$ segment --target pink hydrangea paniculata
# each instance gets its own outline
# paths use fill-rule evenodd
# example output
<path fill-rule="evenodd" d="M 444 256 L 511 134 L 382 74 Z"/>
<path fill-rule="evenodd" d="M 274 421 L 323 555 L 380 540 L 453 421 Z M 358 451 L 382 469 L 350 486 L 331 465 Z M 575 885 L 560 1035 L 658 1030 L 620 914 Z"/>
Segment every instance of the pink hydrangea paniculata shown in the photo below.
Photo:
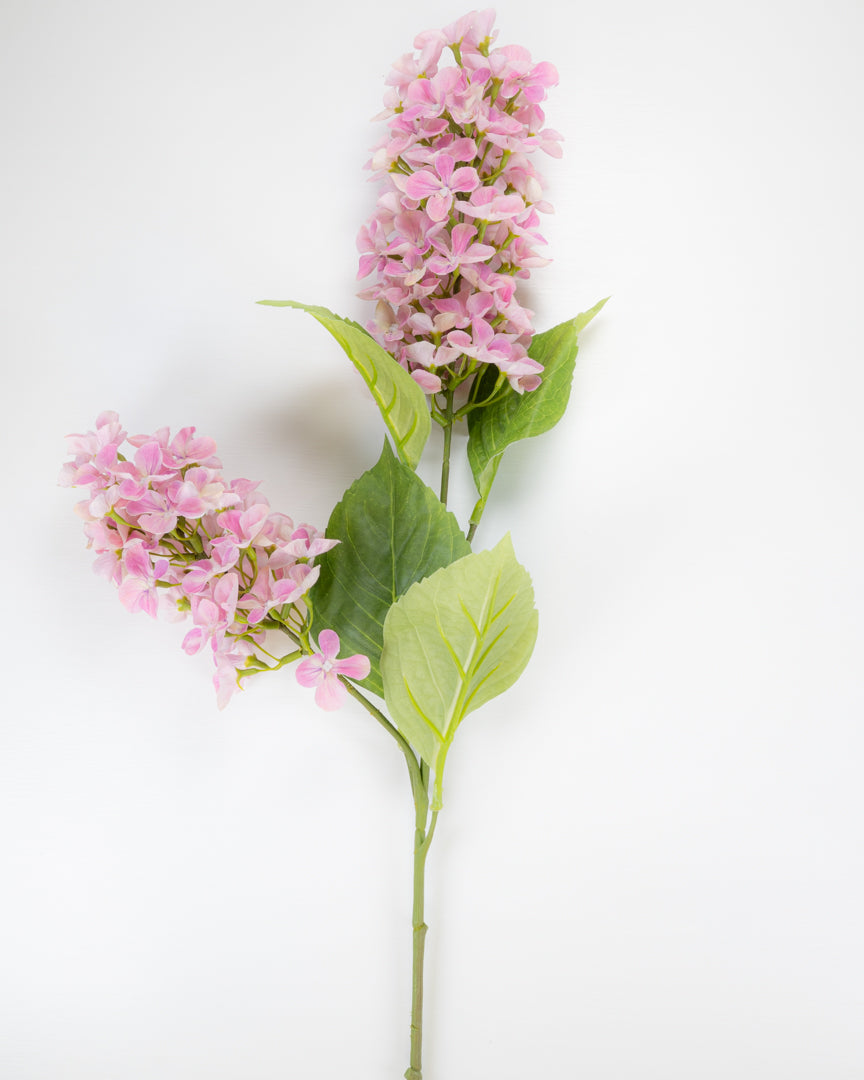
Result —
<path fill-rule="evenodd" d="M 96 420 L 95 431 L 67 437 L 72 460 L 63 465 L 60 485 L 89 488 L 89 497 L 77 505 L 90 546 L 98 553 L 94 569 L 118 585 L 120 602 L 131 612 L 190 614 L 193 625 L 183 640 L 184 651 L 193 655 L 209 644 L 216 668 L 214 679 L 219 707 L 225 706 L 237 687 L 240 676 L 270 666 L 260 655 L 267 629 L 285 630 L 295 643 L 307 620 L 303 599 L 320 574 L 314 559 L 337 544 L 306 524 L 296 528 L 289 517 L 271 510 L 256 481 L 225 479 L 213 439 L 197 436 L 193 427 L 184 428 L 172 438 L 166 427 L 151 435 L 128 436 L 115 412 L 103 412 Z M 120 452 L 125 441 L 132 449 Z"/>
<path fill-rule="evenodd" d="M 383 185 L 375 211 L 358 235 L 359 279 L 374 274 L 374 282 L 359 295 L 377 302 L 375 316 L 366 327 L 432 397 L 457 387 L 489 363 L 499 369 L 499 388 L 505 381 L 519 394 L 539 386 L 543 366 L 528 356 L 534 314 L 518 302 L 516 283 L 549 261 L 536 250 L 546 242 L 539 232 L 540 215 L 553 209 L 543 198 L 543 180 L 533 164 L 537 150 L 560 158 L 562 136 L 547 127 L 541 104 L 559 76 L 551 63 L 534 63 L 527 50 L 519 46 L 492 47 L 495 15 L 492 9 L 470 13 L 444 29 L 424 32 L 415 39 L 415 52 L 400 57 L 389 74 L 384 114 L 389 129 L 367 165 Z M 455 63 L 443 64 L 446 49 Z"/>

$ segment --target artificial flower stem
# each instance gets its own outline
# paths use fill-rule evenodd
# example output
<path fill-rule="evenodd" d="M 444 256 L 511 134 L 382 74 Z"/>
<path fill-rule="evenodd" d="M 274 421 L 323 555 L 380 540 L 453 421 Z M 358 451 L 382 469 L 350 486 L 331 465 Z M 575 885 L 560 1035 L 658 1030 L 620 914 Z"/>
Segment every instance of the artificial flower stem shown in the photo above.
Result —
<path fill-rule="evenodd" d="M 340 675 L 340 681 L 346 689 L 399 743 L 408 764 L 415 807 L 412 922 L 412 986 L 409 1066 L 404 1075 L 407 1080 L 422 1080 L 422 1023 L 424 958 L 427 927 L 424 920 L 425 878 L 425 863 L 437 820 L 437 812 L 433 810 L 427 830 L 429 769 L 427 763 L 418 760 L 404 736 L 391 723 L 349 680 Z"/>
<path fill-rule="evenodd" d="M 454 409 L 453 405 L 454 389 L 450 387 L 445 394 L 444 429 L 444 441 L 442 465 L 441 480 L 440 500 L 446 508 L 449 488 L 450 458 L 452 438 L 452 432 L 454 421 Z"/>
<path fill-rule="evenodd" d="M 413 874 L 412 943 L 412 994 L 409 1066 L 404 1075 L 405 1080 L 422 1080 L 422 1041 L 423 981 L 426 933 L 428 929 L 424 917 L 425 883 L 425 863 L 437 819 L 437 811 L 433 811 L 428 831 L 418 821 L 415 831 Z"/>

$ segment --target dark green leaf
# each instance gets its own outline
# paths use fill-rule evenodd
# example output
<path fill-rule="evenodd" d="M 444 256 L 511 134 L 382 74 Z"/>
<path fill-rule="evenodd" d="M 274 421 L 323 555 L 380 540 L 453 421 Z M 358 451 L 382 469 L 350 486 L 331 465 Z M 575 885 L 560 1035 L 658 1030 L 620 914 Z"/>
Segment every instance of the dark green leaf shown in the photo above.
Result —
<path fill-rule="evenodd" d="M 380 460 L 350 487 L 333 511 L 325 534 L 341 543 L 320 559 L 321 573 L 311 593 L 315 634 L 327 627 L 340 634 L 342 656 L 360 652 L 370 657 L 371 673 L 362 685 L 383 696 L 383 685 L 379 665 L 383 639 L 384 622 L 388 609 L 411 585 L 471 551 L 454 516 L 443 507 L 435 493 L 420 480 L 413 471 L 397 459 L 386 442 Z"/>

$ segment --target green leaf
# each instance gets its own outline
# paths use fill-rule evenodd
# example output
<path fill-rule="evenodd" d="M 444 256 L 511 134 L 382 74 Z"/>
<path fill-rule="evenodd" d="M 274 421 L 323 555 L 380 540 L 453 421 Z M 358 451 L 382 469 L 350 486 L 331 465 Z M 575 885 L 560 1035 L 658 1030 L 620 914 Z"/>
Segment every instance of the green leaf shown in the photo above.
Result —
<path fill-rule="evenodd" d="M 562 418 L 567 406 L 578 347 L 578 335 L 607 302 L 605 298 L 586 312 L 543 333 L 535 334 L 528 352 L 531 357 L 544 365 L 541 384 L 536 390 L 520 394 L 512 392 L 490 405 L 472 410 L 468 415 L 468 456 L 480 498 L 478 508 L 481 513 L 495 477 L 500 458 L 506 448 L 512 443 L 547 432 Z M 485 393 L 491 393 L 499 371 L 490 365 L 484 373 L 478 391 L 478 400 L 482 400 Z"/>
<path fill-rule="evenodd" d="M 465 715 L 509 688 L 524 670 L 533 650 L 537 632 L 537 616 L 530 577 L 516 559 L 508 533 L 493 550 L 468 555 L 413 586 L 387 613 L 384 629 L 384 648 L 381 659 L 385 698 L 394 723 L 436 773 L 432 809 L 441 809 L 443 766 L 455 732 Z"/>
<path fill-rule="evenodd" d="M 436 495 L 413 471 L 396 458 L 386 440 L 379 462 L 352 484 L 332 513 L 325 534 L 341 543 L 320 559 L 321 573 L 311 592 L 315 634 L 328 627 L 340 634 L 341 652 L 345 655 L 360 652 L 370 657 L 371 672 L 362 685 L 383 697 L 383 684 L 379 665 L 387 611 L 411 585 L 472 551 L 454 515 L 446 511 Z"/>
<path fill-rule="evenodd" d="M 259 300 L 262 305 L 296 308 L 310 313 L 339 343 L 363 378 L 380 410 L 383 419 L 401 459 L 412 468 L 416 468 L 429 435 L 431 424 L 428 402 L 426 396 L 419 386 L 388 352 L 381 347 L 358 323 L 341 317 L 321 306 L 308 305 L 292 301 Z"/>

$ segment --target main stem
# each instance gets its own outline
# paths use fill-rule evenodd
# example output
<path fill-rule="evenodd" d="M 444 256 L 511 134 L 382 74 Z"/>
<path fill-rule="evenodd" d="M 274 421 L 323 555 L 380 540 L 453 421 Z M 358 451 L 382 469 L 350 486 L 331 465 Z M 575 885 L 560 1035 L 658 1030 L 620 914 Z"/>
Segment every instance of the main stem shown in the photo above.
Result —
<path fill-rule="evenodd" d="M 397 742 L 402 750 L 407 762 L 415 808 L 412 925 L 412 986 L 409 1066 L 404 1075 L 407 1080 L 422 1080 L 422 1030 L 423 978 L 426 926 L 424 918 L 425 870 L 426 857 L 434 834 L 438 811 L 433 811 L 430 818 L 428 793 L 430 774 L 429 765 L 417 758 L 405 738 L 373 703 L 349 680 L 340 675 L 340 681 L 350 695 L 356 699 Z"/>
<path fill-rule="evenodd" d="M 413 874 L 412 941 L 412 992 L 409 1066 L 404 1075 L 406 1080 L 422 1080 L 422 1027 L 424 962 L 427 927 L 424 920 L 425 878 L 425 865 L 437 818 L 437 812 L 433 812 L 429 829 L 425 832 L 425 818 L 420 822 L 420 806 L 415 829 Z"/>
<path fill-rule="evenodd" d="M 441 480 L 440 501 L 446 506 L 448 497 L 452 433 L 454 421 L 454 389 L 448 389 L 445 393 L 444 428 L 444 441 L 442 465 Z"/>

